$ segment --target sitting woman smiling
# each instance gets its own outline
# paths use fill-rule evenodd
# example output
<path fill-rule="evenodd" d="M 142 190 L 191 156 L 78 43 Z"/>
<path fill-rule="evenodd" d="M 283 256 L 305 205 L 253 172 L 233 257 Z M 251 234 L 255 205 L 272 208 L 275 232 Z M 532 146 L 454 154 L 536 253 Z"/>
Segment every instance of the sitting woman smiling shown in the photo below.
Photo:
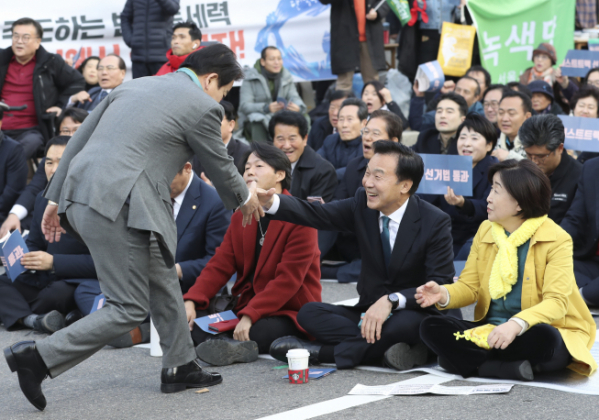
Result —
<path fill-rule="evenodd" d="M 271 343 L 278 338 L 291 335 L 306 339 L 305 332 L 297 323 L 297 313 L 305 303 L 321 301 L 320 268 L 320 255 L 316 229 L 264 218 L 243 228 L 241 212 L 237 212 L 231 217 L 231 222 L 221 245 L 202 271 L 195 283 L 184 296 L 185 307 L 193 341 L 199 358 L 213 365 L 227 365 L 237 362 L 250 362 L 256 360 L 259 353 L 268 353 Z M 267 143 L 254 142 L 245 165 L 244 179 L 249 187 L 255 183 L 257 187 L 266 190 L 273 188 L 280 194 L 290 195 L 288 191 L 291 181 L 291 164 L 284 152 Z M 234 331 L 222 333 L 217 339 L 200 329 L 194 322 L 195 318 L 208 315 L 209 303 L 236 272 L 237 279 L 230 292 L 237 298 L 233 311 L 240 320 Z"/>
<path fill-rule="evenodd" d="M 528 160 L 507 160 L 490 168 L 489 177 L 492 182 L 492 189 L 488 199 L 489 221 L 484 222 L 478 231 L 465 267 L 457 283 L 441 286 L 432 281 L 418 288 L 414 297 L 423 308 L 436 304 L 439 309 L 461 308 L 477 302 L 473 322 L 459 320 L 449 317 L 431 316 L 421 323 L 420 336 L 427 346 L 437 354 L 440 366 L 450 372 L 465 376 L 496 377 L 504 379 L 534 380 L 534 372 L 556 371 L 567 367 L 584 375 L 591 375 L 598 367 L 589 350 L 595 342 L 596 325 L 580 294 L 574 278 L 572 238 L 547 216 L 550 207 L 551 189 L 549 180 L 535 164 Z"/>
<path fill-rule="evenodd" d="M 491 185 L 487 178 L 489 167 L 499 161 L 491 155 L 497 143 L 497 137 L 495 127 L 485 117 L 471 112 L 457 129 L 457 147 L 459 156 L 472 156 L 473 173 L 472 186 L 472 195 L 468 197 L 458 195 L 448 186 L 446 195 L 422 195 L 422 198 L 449 214 L 452 219 L 452 233 L 454 249 L 454 255 L 458 261 L 458 255 L 469 252 L 470 245 L 468 241 L 472 239 L 482 222 L 487 219 L 487 206 L 486 199 L 491 189 Z M 466 250 L 461 251 L 464 246 Z"/>

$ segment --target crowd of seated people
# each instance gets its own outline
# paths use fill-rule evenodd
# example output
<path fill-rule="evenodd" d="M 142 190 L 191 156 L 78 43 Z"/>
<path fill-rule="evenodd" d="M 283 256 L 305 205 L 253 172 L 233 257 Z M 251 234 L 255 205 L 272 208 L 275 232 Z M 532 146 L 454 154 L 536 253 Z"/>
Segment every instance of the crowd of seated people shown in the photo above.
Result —
<path fill-rule="evenodd" d="M 473 65 L 462 78 L 449 79 L 437 93 L 424 93 L 414 84 L 407 118 L 383 82 L 366 79 L 358 99 L 351 90 L 332 90 L 323 106 L 329 113 L 313 121 L 278 48 L 266 46 L 253 67 L 245 67 L 238 108 L 223 99 L 221 136 L 228 153 L 249 186 L 257 186 L 267 216 L 243 228 L 241 214 L 227 211 L 197 157 L 188 161 L 171 182 L 171 199 L 177 230 L 176 269 L 193 340 L 199 357 L 214 366 L 253 361 L 263 353 L 285 362 L 288 349 L 306 348 L 312 364 L 333 363 L 342 369 L 364 364 L 404 370 L 427 362 L 435 355 L 443 369 L 463 375 L 532 380 L 534 373 L 568 368 L 588 376 L 597 366 L 587 349 L 594 340 L 595 325 L 587 306 L 599 305 L 599 235 L 597 221 L 599 153 L 567 150 L 561 113 L 584 118 L 599 118 L 599 69 L 592 69 L 581 83 L 561 75 L 553 45 L 542 43 L 533 53 L 533 64 L 518 81 L 493 85 L 488 70 Z M 116 54 L 86 58 L 76 69 L 41 47 L 42 29 L 37 21 L 25 18 L 12 23 L 12 46 L 0 52 L 0 99 L 10 105 L 28 104 L 27 110 L 0 113 L 0 239 L 15 230 L 30 230 L 22 263 L 27 270 L 14 281 L 0 275 L 0 319 L 6 329 L 29 328 L 49 335 L 91 313 L 94 300 L 102 293 L 88 249 L 66 233 L 59 243 L 46 243 L 39 226 L 47 201 L 42 194 L 72 136 L 100 103 L 126 82 L 126 62 Z M 440 195 L 416 194 L 425 170 L 420 153 L 472 157 L 472 195 L 460 195 L 450 188 Z M 201 30 L 190 21 L 174 25 L 170 48 L 156 77 L 171 77 L 201 45 Z M 214 339 L 193 321 L 218 310 L 217 299 L 224 299 L 240 320 L 235 329 Z M 322 303 L 320 279 L 356 282 L 360 303 L 351 307 Z M 115 347 L 127 347 L 150 340 L 149 316 L 143 323 L 109 344 Z M 463 321 L 459 309 L 476 302 L 475 321 Z M 466 261 L 466 267 L 454 284 L 454 260 Z M 405 131 L 418 132 L 416 144 L 407 146 Z M 40 72 L 45 85 L 33 83 L 33 72 Z M 338 261 L 337 265 L 322 263 L 328 258 Z"/>

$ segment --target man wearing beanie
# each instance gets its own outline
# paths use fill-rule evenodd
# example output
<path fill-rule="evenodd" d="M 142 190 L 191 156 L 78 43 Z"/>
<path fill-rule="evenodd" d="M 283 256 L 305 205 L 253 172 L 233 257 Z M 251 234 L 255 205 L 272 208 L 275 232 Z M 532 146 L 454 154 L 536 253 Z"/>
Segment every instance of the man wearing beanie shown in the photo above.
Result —
<path fill-rule="evenodd" d="M 555 99 L 553 89 L 548 83 L 542 80 L 536 80 L 527 85 L 532 94 L 532 98 L 531 98 L 533 110 L 538 114 L 544 114 L 563 115 L 565 113 L 559 104 L 555 103 Z"/>

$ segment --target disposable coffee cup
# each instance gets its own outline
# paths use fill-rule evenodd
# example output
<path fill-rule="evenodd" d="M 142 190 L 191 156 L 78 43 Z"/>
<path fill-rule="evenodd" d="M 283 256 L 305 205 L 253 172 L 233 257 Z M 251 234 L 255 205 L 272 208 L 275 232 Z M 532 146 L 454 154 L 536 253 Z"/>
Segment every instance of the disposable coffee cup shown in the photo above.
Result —
<path fill-rule="evenodd" d="M 286 355 L 288 359 L 288 366 L 289 382 L 293 384 L 299 384 L 308 383 L 309 379 L 309 352 L 305 349 L 289 349 Z"/>

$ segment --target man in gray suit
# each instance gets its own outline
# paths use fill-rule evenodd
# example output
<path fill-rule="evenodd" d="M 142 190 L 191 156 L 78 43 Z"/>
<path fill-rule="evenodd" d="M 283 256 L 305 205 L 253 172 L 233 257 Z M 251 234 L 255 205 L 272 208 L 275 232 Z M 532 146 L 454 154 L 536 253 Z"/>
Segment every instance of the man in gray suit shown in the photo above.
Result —
<path fill-rule="evenodd" d="M 190 55 L 176 73 L 158 77 L 136 79 L 120 86 L 101 102 L 72 138 L 63 155 L 61 165 L 49 183 L 45 196 L 50 200 L 41 227 L 50 242 L 60 239 L 61 227 L 83 240 L 90 250 L 106 300 L 105 307 L 43 340 L 21 342 L 3 350 L 10 369 L 17 372 L 21 389 L 30 402 L 41 411 L 47 406 L 40 384 L 47 375 L 54 378 L 89 357 L 109 342 L 139 325 L 150 311 L 160 336 L 163 353 L 162 391 L 166 393 L 221 383 L 221 375 L 201 371 L 191 339 L 174 263 L 177 238 L 169 187 L 174 176 L 195 153 L 212 177 L 212 181 L 227 209 L 240 208 L 244 215 L 244 224 L 264 214 L 253 191 L 248 191 L 221 139 L 222 108 L 218 103 L 243 74 L 234 54 L 228 47 L 220 44 L 205 48 Z"/>

